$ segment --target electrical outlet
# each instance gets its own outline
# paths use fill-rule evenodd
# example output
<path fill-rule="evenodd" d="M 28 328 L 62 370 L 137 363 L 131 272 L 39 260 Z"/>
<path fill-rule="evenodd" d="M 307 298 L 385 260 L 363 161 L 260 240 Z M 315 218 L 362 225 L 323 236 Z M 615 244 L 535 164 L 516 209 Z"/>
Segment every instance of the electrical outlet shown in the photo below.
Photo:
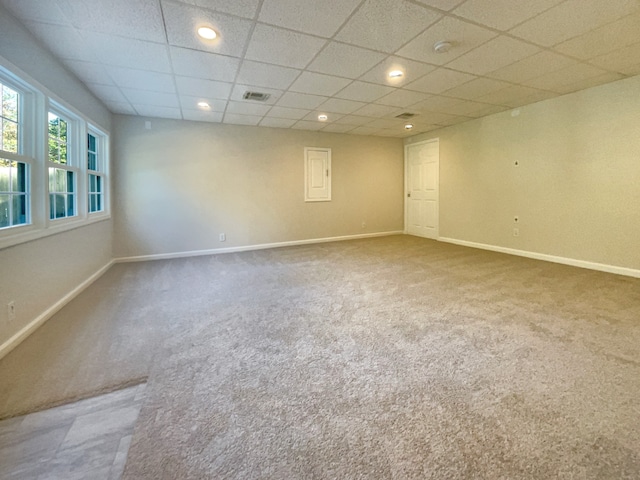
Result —
<path fill-rule="evenodd" d="M 514 228 L 513 231 L 513 235 L 514 237 L 518 237 L 519 235 L 519 230 L 518 228 Z"/>
<path fill-rule="evenodd" d="M 222 242 L 226 241 L 226 237 L 225 233 L 221 233 L 219 236 L 219 241 Z"/>
<path fill-rule="evenodd" d="M 15 320 L 16 314 L 15 305 L 14 301 L 12 301 L 7 304 L 7 317 L 9 322 Z"/>

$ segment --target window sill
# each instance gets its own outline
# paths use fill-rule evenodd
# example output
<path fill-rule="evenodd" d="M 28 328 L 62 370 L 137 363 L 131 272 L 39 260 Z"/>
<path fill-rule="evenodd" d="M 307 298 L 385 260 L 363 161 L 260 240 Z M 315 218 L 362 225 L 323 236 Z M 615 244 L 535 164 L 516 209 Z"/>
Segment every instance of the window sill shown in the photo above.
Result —
<path fill-rule="evenodd" d="M 40 239 L 46 237 L 57 234 L 80 228 L 111 219 L 111 213 L 95 213 L 86 218 L 80 219 L 63 219 L 56 221 L 50 221 L 48 228 L 39 228 L 33 225 L 17 226 L 0 233 L 0 251 L 4 249 Z"/>

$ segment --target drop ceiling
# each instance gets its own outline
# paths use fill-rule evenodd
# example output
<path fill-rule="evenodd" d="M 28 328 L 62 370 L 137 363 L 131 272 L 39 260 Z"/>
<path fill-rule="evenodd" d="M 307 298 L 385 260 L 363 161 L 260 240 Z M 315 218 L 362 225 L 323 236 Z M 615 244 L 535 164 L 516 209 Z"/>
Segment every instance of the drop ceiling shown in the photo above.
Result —
<path fill-rule="evenodd" d="M 631 76 L 640 73 L 640 0 L 280 0 L 0 0 L 4 5 L 114 113 L 200 121 L 357 134 L 402 137 L 450 125 Z M 202 41 L 195 32 L 202 25 L 214 27 L 219 37 L 213 41 Z M 242 99 L 246 91 L 270 94 L 266 102 Z M 448 53 L 436 53 L 432 46 L 440 40 L 453 43 Z M 413 113 L 411 131 L 404 128 L 407 121 L 395 117 L 406 112 Z M 396 69 L 405 73 L 400 79 L 391 79 L 387 73 Z M 199 101 L 209 103 L 209 109 L 198 108 Z M 323 123 L 317 119 L 321 113 L 328 117 Z"/>

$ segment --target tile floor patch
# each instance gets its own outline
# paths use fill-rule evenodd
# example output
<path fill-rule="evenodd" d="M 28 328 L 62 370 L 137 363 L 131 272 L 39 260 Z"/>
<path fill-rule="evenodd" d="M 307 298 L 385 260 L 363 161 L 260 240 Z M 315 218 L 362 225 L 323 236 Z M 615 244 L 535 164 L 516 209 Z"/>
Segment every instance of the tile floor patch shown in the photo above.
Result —
<path fill-rule="evenodd" d="M 30 479 L 65 480 L 90 478 L 94 480 L 118 480 L 122 476 L 134 428 L 143 401 L 146 384 L 142 384 L 35 413 L 0 421 L 0 478 L 17 479 Z"/>

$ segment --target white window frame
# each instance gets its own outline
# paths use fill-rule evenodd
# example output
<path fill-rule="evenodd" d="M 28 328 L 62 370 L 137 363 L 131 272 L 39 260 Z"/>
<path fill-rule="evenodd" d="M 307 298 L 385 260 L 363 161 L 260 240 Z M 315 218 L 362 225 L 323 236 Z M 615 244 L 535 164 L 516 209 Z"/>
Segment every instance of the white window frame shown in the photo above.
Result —
<path fill-rule="evenodd" d="M 110 172 L 109 131 L 100 127 L 0 55 L 0 81 L 21 94 L 22 108 L 22 134 L 20 139 L 23 155 L 18 160 L 29 164 L 30 208 L 31 223 L 0 228 L 0 249 L 23 243 L 111 218 L 109 170 Z M 70 158 L 69 169 L 75 172 L 76 216 L 50 219 L 49 198 L 49 166 L 57 168 L 66 166 L 49 162 L 48 153 L 48 114 L 49 110 L 60 115 L 71 123 L 70 127 L 72 135 L 69 140 Z M 87 132 L 91 130 L 101 135 L 103 150 L 104 206 L 104 211 L 88 214 Z"/>
<path fill-rule="evenodd" d="M 88 141 L 88 135 L 90 134 L 96 138 L 97 162 L 97 166 L 98 170 L 88 170 L 88 146 L 86 151 L 85 160 L 87 167 L 85 176 L 87 184 L 87 201 L 86 210 L 89 217 L 96 218 L 108 215 L 110 211 L 109 164 L 109 137 L 104 131 L 89 123 L 85 137 Z M 102 178 L 102 201 L 103 209 L 98 211 L 92 212 L 89 211 L 89 174 L 97 175 Z"/>

